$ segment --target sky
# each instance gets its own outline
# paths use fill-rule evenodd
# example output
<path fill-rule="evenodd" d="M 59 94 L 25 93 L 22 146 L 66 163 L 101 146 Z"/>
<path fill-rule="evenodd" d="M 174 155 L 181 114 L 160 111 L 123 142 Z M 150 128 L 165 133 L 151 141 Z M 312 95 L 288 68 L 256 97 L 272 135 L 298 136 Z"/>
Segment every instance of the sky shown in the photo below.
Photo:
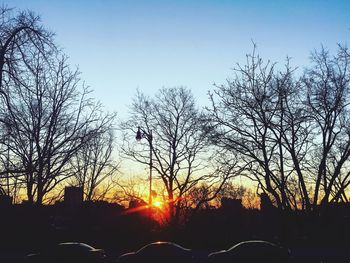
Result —
<path fill-rule="evenodd" d="M 350 1 L 274 0 L 250 0 L 213 1 L 205 0 L 197 1 L 185 0 L 181 1 L 153 0 L 146 1 L 92 0 L 10 0 L 1 3 L 20 10 L 29 9 L 40 15 L 44 26 L 56 33 L 56 41 L 69 57 L 72 66 L 79 66 L 84 82 L 94 90 L 93 96 L 104 104 L 107 111 L 117 111 L 119 118 L 124 120 L 128 115 L 128 108 L 137 89 L 151 96 L 161 87 L 186 86 L 192 91 L 200 107 L 208 103 L 207 94 L 208 90 L 213 90 L 213 83 L 222 84 L 232 76 L 232 69 L 236 63 L 244 63 L 245 55 L 252 50 L 252 40 L 258 45 L 258 50 L 262 57 L 283 64 L 287 56 L 292 57 L 292 65 L 304 68 L 309 62 L 310 51 L 320 48 L 322 44 L 334 53 L 337 43 L 348 44 L 350 37 Z"/>

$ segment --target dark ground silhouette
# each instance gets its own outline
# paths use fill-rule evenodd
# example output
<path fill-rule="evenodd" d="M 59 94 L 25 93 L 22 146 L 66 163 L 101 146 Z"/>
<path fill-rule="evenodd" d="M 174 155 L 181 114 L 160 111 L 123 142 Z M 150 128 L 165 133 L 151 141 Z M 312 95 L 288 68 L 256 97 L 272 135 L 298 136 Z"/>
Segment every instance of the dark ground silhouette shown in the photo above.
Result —
<path fill-rule="evenodd" d="M 209 252 L 226 249 L 241 241 L 257 239 L 269 241 L 282 246 L 290 248 L 298 256 L 327 253 L 333 255 L 350 249 L 350 232 L 349 228 L 350 206 L 345 204 L 331 206 L 324 210 L 310 214 L 299 212 L 282 212 L 272 209 L 266 211 L 250 210 L 239 207 L 222 207 L 218 209 L 208 209 L 200 211 L 191 216 L 185 223 L 177 226 L 171 226 L 161 225 L 141 212 L 131 213 L 126 213 L 123 206 L 101 202 L 94 203 L 90 202 L 78 207 L 67 207 L 62 204 L 38 207 L 25 205 L 17 205 L 0 208 L 0 220 L 1 232 L 0 247 L 2 252 L 4 251 L 17 253 L 17 258 L 28 253 L 38 251 L 55 243 L 70 241 L 84 242 L 104 249 L 115 257 L 123 253 L 136 250 L 149 242 L 162 240 L 175 242 L 192 249 Z"/>

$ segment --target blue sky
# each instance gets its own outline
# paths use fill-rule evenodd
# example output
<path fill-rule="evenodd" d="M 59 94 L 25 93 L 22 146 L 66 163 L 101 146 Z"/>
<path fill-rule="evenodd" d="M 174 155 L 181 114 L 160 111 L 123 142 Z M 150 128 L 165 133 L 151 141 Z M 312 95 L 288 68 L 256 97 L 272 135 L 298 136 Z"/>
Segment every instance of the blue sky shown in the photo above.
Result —
<path fill-rule="evenodd" d="M 117 111 L 120 118 L 125 118 L 128 111 L 127 107 L 138 88 L 150 96 L 161 87 L 186 86 L 192 90 L 200 106 L 207 103 L 207 91 L 213 88 L 213 82 L 220 84 L 232 75 L 232 68 L 236 62 L 244 62 L 245 54 L 251 52 L 253 39 L 258 45 L 259 52 L 264 58 L 276 61 L 282 64 L 287 55 L 293 58 L 292 64 L 301 68 L 307 65 L 310 51 L 323 45 L 334 51 L 337 43 L 348 43 L 350 38 L 350 1 L 321 1 L 294 0 L 228 1 L 162 1 L 74 0 L 10 0 L 2 3 L 21 9 L 30 9 L 41 15 L 43 24 L 56 33 L 56 41 L 66 51 L 72 65 L 79 65 L 83 79 L 94 91 L 94 96 L 104 104 L 109 111 Z"/>

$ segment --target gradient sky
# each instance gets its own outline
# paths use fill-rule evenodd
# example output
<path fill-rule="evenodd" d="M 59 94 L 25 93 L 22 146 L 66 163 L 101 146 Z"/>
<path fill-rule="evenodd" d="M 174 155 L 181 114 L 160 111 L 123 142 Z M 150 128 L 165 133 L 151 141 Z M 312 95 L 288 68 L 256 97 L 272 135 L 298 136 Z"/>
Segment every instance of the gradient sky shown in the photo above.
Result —
<path fill-rule="evenodd" d="M 213 88 L 213 82 L 220 84 L 232 75 L 232 68 L 236 62 L 244 62 L 245 54 L 252 50 L 252 40 L 257 43 L 259 52 L 265 58 L 282 63 L 287 55 L 293 58 L 292 64 L 302 68 L 307 65 L 310 51 L 320 48 L 321 44 L 334 51 L 337 43 L 348 43 L 350 38 L 350 1 L 321 1 L 294 0 L 286 1 L 281 0 L 239 1 L 189 1 L 165 1 L 69 0 L 13 0 L 1 2 L 10 7 L 33 10 L 41 16 L 44 25 L 56 33 L 56 41 L 66 51 L 72 65 L 79 65 L 83 79 L 94 91 L 94 96 L 104 104 L 109 111 L 117 111 L 120 118 L 125 118 L 128 111 L 127 105 L 130 104 L 137 88 L 150 95 L 161 87 L 186 86 L 192 90 L 200 106 L 207 103 L 207 91 Z"/>

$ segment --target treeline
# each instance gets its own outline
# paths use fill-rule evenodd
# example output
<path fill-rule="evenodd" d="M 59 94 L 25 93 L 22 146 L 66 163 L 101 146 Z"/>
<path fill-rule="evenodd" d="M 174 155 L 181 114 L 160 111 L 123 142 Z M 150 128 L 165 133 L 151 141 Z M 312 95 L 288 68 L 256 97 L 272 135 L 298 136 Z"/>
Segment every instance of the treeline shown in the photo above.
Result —
<path fill-rule="evenodd" d="M 154 157 L 152 165 L 164 184 L 169 203 L 175 206 L 175 217 L 186 207 L 197 209 L 210 206 L 210 203 L 218 197 L 242 197 L 237 187 L 235 191 L 228 191 L 232 178 L 243 177 L 252 182 L 260 196 L 267 202 L 282 210 L 298 210 L 313 211 L 332 203 L 349 202 L 348 187 L 350 183 L 349 157 L 350 153 L 349 72 L 350 53 L 346 47 L 339 45 L 337 54 L 332 57 L 325 48 L 312 53 L 310 66 L 298 75 L 288 59 L 284 67 L 277 67 L 276 63 L 264 62 L 254 48 L 252 54 L 248 55 L 246 65 L 237 65 L 232 78 L 222 85 L 216 85 L 214 90 L 209 92 L 210 106 L 200 110 L 195 107 L 195 103 L 190 91 L 182 87 L 161 89 L 152 99 L 139 92 L 131 108 L 133 115 L 122 127 L 128 136 L 121 150 L 138 162 L 147 164 L 149 160 L 148 150 L 152 149 Z M 146 139 L 144 151 L 130 142 L 138 125 L 144 128 L 143 133 Z"/>
<path fill-rule="evenodd" d="M 105 113 L 101 105 L 92 98 L 89 90 L 79 78 L 79 71 L 71 69 L 64 54 L 56 45 L 52 34 L 43 27 L 38 17 L 29 12 L 16 13 L 2 7 L 0 29 L 1 38 L 0 55 L 0 118 L 1 128 L 0 155 L 2 168 L 0 174 L 0 191 L 15 197 L 21 191 L 25 192 L 29 203 L 41 204 L 51 197 L 61 196 L 60 189 L 68 184 L 84 187 L 85 199 L 91 200 L 104 197 L 115 183 L 118 167 L 113 150 L 115 143 L 115 127 L 122 132 L 117 149 L 122 156 L 150 167 L 156 187 L 150 194 L 153 199 L 159 198 L 167 202 L 169 213 L 174 220 L 219 202 L 218 197 L 243 197 L 242 187 L 233 189 L 232 182 L 237 176 L 251 182 L 257 192 L 281 210 L 300 210 L 311 211 L 334 202 L 348 202 L 350 139 L 349 90 L 349 67 L 350 55 L 346 46 L 339 46 L 337 54 L 333 57 L 324 49 L 312 53 L 310 66 L 298 75 L 288 60 L 282 68 L 271 62 L 264 62 L 254 48 L 245 65 L 237 65 L 232 78 L 222 85 L 217 85 L 210 93 L 208 107 L 199 109 L 190 90 L 183 87 L 162 88 L 151 98 L 141 92 L 137 93 L 130 108 L 132 113 L 129 119 L 115 125 L 115 114 Z M 124 195 L 129 200 L 143 198 L 130 185 L 118 183 L 118 195 Z M 136 134 L 140 142 L 135 141 Z"/>

